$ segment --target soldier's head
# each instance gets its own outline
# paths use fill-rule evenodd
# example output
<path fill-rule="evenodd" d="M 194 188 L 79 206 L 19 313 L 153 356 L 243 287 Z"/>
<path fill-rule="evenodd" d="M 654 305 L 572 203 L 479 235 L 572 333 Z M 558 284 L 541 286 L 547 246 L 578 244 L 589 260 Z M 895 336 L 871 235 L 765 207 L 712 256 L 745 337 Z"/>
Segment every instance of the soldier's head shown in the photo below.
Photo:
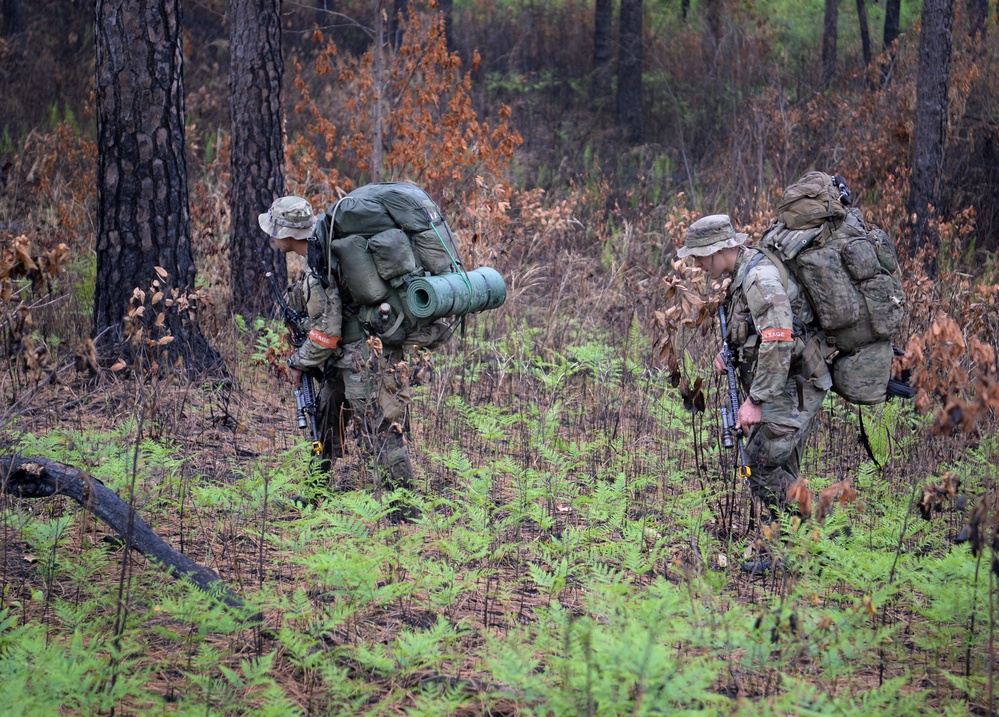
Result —
<path fill-rule="evenodd" d="M 680 258 L 692 257 L 695 265 L 707 273 L 713 280 L 734 270 L 739 247 L 745 244 L 748 237 L 745 233 L 736 233 L 728 215 L 710 215 L 697 220 L 688 227 L 684 246 L 679 249 L 677 253 Z"/>
<path fill-rule="evenodd" d="M 289 239 L 300 240 L 307 240 L 311 235 L 317 220 L 309 202 L 301 197 L 293 196 L 284 196 L 275 200 L 267 212 L 258 215 L 258 222 L 262 230 L 275 240 Z"/>

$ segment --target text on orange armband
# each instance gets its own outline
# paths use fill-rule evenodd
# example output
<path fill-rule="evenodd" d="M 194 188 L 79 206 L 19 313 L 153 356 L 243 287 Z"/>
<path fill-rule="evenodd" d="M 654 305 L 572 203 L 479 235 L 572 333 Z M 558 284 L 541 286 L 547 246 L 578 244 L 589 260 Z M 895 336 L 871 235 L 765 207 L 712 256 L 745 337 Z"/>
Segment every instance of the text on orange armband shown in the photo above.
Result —
<path fill-rule="evenodd" d="M 793 333 L 792 329 L 778 328 L 766 329 L 761 332 L 761 342 L 793 342 Z"/>
<path fill-rule="evenodd" d="M 311 329 L 309 332 L 308 337 L 315 343 L 325 348 L 333 349 L 337 347 L 341 341 L 341 337 L 337 336 L 329 336 L 315 329 Z"/>

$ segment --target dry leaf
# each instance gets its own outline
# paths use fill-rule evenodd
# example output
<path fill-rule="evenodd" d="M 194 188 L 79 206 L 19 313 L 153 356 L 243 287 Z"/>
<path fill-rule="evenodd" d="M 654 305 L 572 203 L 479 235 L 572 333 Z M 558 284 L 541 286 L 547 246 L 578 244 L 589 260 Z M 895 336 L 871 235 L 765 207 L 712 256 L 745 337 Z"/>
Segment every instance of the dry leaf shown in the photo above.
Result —
<path fill-rule="evenodd" d="M 787 495 L 788 502 L 796 505 L 800 516 L 804 519 L 811 517 L 812 511 L 813 492 L 809 489 L 809 482 L 807 479 L 799 478 L 788 488 Z"/>

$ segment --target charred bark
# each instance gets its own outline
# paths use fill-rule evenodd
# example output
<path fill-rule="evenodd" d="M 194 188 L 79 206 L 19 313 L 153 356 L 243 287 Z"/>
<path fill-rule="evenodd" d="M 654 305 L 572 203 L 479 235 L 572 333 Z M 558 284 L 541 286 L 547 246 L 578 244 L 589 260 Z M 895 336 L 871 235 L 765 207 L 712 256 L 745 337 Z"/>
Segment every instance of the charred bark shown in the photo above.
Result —
<path fill-rule="evenodd" d="M 822 87 L 829 87 L 835 78 L 836 70 L 837 37 L 838 29 L 838 0 L 825 0 L 825 5 L 821 56 L 822 66 Z"/>
<path fill-rule="evenodd" d="M 643 54 L 642 23 L 643 15 L 642 0 L 622 0 L 620 14 L 618 71 L 618 89 L 617 106 L 619 122 L 624 129 L 627 140 L 632 143 L 641 143 L 643 134 L 642 86 Z"/>
<path fill-rule="evenodd" d="M 284 194 L 284 164 L 282 88 L 283 68 L 281 26 L 281 0 L 231 0 L 229 10 L 231 59 L 230 63 L 231 171 L 230 207 L 231 219 L 229 238 L 232 311 L 250 317 L 270 313 L 273 303 L 267 283 L 261 279 L 268 270 L 278 277 L 287 277 L 287 265 L 284 253 L 273 247 L 258 225 L 257 216 L 268 208 L 274 199 Z"/>
<path fill-rule="evenodd" d="M 857 9 L 859 29 L 861 38 L 863 56 L 865 68 L 869 68 L 872 58 L 872 52 L 871 48 L 869 26 L 866 9 L 866 4 L 867 0 L 857 0 Z"/>
<path fill-rule="evenodd" d="M 951 59 L 954 0 L 925 0 L 922 10 L 915 120 L 913 140 L 913 169 L 907 208 L 910 218 L 910 246 L 914 253 L 923 248 L 928 248 L 927 270 L 931 277 L 936 275 L 937 263 L 937 238 L 931 229 L 930 220 L 940 209 L 940 178 L 945 150 L 948 103 L 947 94 Z"/>
<path fill-rule="evenodd" d="M 613 47 L 613 0 L 595 0 L 594 13 L 594 72 L 590 98 L 600 101 L 611 94 Z"/>
<path fill-rule="evenodd" d="M 96 0 L 96 101 L 98 132 L 97 272 L 94 297 L 94 336 L 102 337 L 98 348 L 106 355 L 128 350 L 123 324 L 134 289 L 149 290 L 154 281 L 163 281 L 156 267 L 167 271 L 169 285 L 183 294 L 195 291 L 195 266 L 191 249 L 186 158 L 182 69 L 180 0 Z M 183 358 L 189 372 L 222 369 L 221 360 L 201 334 L 196 325 L 196 302 L 188 307 L 165 312 L 165 323 L 174 339 L 164 349 L 172 359 Z"/>

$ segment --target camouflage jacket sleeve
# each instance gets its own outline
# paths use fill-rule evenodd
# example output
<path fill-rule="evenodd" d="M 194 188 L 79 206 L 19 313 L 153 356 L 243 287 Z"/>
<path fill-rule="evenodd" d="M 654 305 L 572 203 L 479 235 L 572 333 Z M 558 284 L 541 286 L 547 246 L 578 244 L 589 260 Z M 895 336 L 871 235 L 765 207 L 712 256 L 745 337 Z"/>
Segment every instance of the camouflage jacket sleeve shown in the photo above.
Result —
<path fill-rule="evenodd" d="M 289 360 L 289 366 L 301 370 L 322 366 L 333 353 L 339 349 L 342 326 L 342 304 L 338 287 L 334 281 L 325 290 L 318 277 L 310 272 L 305 277 L 302 287 L 306 312 L 308 316 L 308 336 L 302 345 L 297 349 Z"/>
<path fill-rule="evenodd" d="M 767 403 L 783 393 L 790 372 L 794 346 L 793 331 L 793 315 L 790 301 L 778 270 L 770 261 L 765 260 L 757 263 L 746 275 L 742 287 L 759 338 L 756 366 L 749 394 L 755 403 Z"/>

